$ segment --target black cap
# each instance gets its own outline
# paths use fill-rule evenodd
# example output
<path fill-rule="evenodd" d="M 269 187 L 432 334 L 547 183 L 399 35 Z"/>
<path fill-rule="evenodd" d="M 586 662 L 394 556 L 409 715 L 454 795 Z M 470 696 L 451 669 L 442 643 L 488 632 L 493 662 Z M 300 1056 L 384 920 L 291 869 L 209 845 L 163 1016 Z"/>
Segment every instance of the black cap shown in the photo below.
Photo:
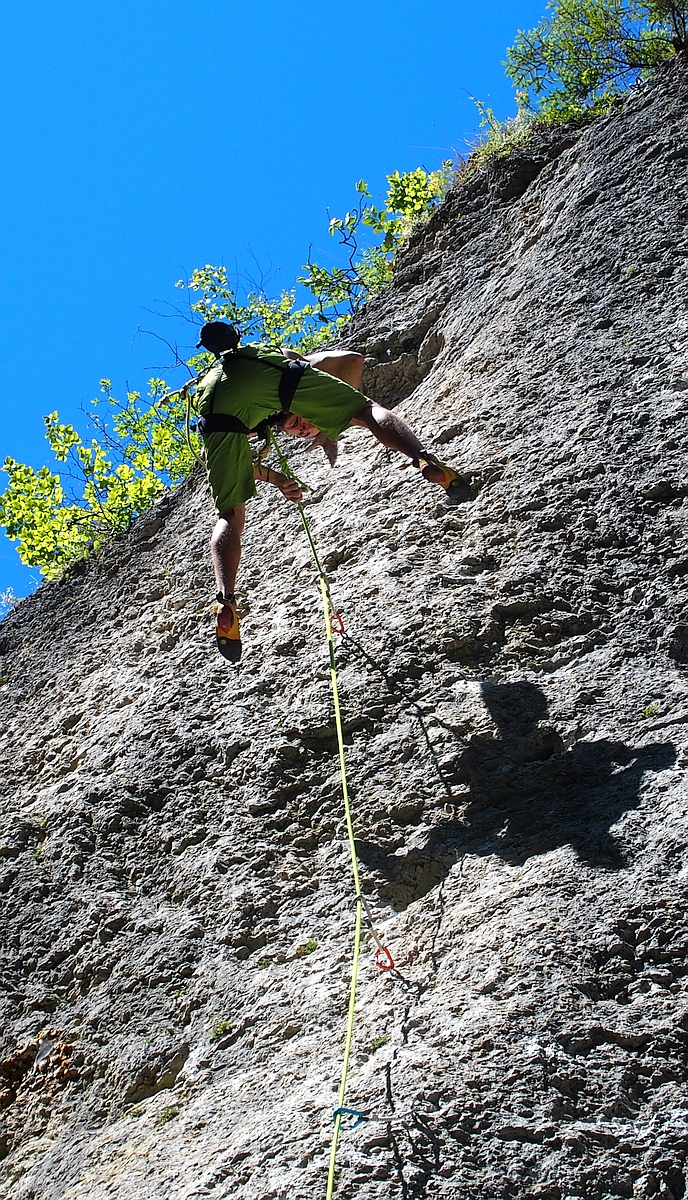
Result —
<path fill-rule="evenodd" d="M 196 348 L 204 347 L 219 357 L 222 353 L 236 349 L 239 343 L 240 336 L 236 328 L 226 322 L 216 321 L 207 323 L 201 329 Z"/>

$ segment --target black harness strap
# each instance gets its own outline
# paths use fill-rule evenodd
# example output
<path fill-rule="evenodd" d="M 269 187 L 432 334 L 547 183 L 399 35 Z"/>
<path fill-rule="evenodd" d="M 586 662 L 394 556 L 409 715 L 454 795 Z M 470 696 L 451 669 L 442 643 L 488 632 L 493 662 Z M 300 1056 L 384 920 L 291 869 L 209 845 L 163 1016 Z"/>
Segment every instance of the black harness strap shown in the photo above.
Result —
<path fill-rule="evenodd" d="M 305 371 L 309 368 L 310 364 L 288 359 L 286 368 L 282 372 L 278 393 L 283 413 L 289 412 L 298 385 Z"/>
<path fill-rule="evenodd" d="M 240 433 L 246 435 L 254 432 L 239 419 L 231 415 L 210 413 L 209 415 L 199 418 L 196 424 L 197 432 L 204 437 L 217 432 L 223 432 Z"/>

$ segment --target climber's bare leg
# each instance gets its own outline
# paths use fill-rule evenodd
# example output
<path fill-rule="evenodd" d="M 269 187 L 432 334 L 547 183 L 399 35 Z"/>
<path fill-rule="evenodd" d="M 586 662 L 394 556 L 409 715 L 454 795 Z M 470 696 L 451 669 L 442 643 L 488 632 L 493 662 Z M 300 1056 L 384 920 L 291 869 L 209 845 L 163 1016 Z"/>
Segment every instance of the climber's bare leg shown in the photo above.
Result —
<path fill-rule="evenodd" d="M 344 350 L 329 350 L 309 353 L 302 355 L 297 352 L 283 348 L 282 352 L 286 357 L 308 362 L 319 370 L 341 380 L 358 390 L 360 388 L 364 366 L 364 356 L 356 352 Z"/>
<path fill-rule="evenodd" d="M 403 454 L 416 462 L 426 456 L 423 446 L 411 429 L 397 414 L 372 401 L 367 404 L 352 420 L 351 425 L 362 426 L 370 430 L 378 441 L 387 448 Z M 442 470 L 426 463 L 421 472 L 429 482 L 438 482 L 443 474 Z"/>
<path fill-rule="evenodd" d="M 211 535 L 210 544 L 211 557 L 217 588 L 225 597 L 233 596 L 235 592 L 237 572 L 241 554 L 241 537 L 245 523 L 245 504 L 242 504 L 220 513 Z"/>
<path fill-rule="evenodd" d="M 309 353 L 306 357 L 312 366 L 343 381 L 356 389 L 360 389 L 364 366 L 364 356 L 356 352 L 341 350 L 331 350 L 329 351 Z"/>

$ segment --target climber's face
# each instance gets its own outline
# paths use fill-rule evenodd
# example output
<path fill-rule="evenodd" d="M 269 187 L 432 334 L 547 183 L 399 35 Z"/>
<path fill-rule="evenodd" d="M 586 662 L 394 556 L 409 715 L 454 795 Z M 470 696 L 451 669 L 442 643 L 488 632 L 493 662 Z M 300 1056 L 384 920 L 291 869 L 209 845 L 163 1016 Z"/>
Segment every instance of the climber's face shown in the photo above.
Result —
<path fill-rule="evenodd" d="M 305 419 L 292 413 L 289 413 L 282 425 L 283 430 L 297 437 L 306 438 L 310 439 L 318 436 L 318 429 Z"/>

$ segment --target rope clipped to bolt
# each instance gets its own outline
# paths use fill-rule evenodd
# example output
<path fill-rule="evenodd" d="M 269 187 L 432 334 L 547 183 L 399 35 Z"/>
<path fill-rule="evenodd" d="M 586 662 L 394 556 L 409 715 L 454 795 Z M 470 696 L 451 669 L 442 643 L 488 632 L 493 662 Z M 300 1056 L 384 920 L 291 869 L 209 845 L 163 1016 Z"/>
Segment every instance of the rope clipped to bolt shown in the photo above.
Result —
<path fill-rule="evenodd" d="M 366 1119 L 364 1114 L 345 1106 L 346 1090 L 353 1036 L 358 972 L 361 945 L 362 919 L 364 909 L 371 934 L 376 944 L 376 964 L 383 970 L 394 970 L 394 960 L 375 930 L 370 909 L 361 889 L 346 768 L 340 700 L 333 632 L 344 632 L 343 622 L 332 601 L 328 580 L 318 554 L 303 504 L 299 502 L 297 506 L 311 549 L 319 577 L 330 664 L 330 672 L 342 783 L 343 800 L 355 895 L 356 914 L 350 991 L 346 1034 L 341 1077 L 337 1106 L 334 1111 L 334 1128 L 330 1154 L 326 1200 L 332 1200 L 334 1191 L 336 1160 L 342 1117 L 350 1114 L 356 1117 L 352 1128 Z M 293 472 L 274 435 L 270 430 L 270 440 L 275 450 L 283 473 L 302 487 L 307 487 Z"/>

